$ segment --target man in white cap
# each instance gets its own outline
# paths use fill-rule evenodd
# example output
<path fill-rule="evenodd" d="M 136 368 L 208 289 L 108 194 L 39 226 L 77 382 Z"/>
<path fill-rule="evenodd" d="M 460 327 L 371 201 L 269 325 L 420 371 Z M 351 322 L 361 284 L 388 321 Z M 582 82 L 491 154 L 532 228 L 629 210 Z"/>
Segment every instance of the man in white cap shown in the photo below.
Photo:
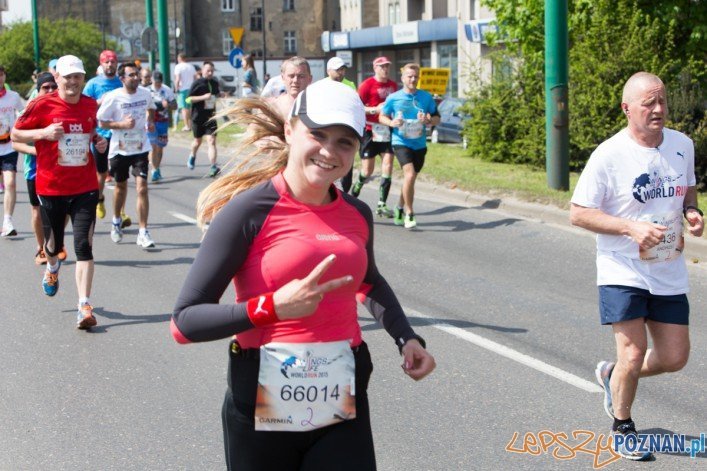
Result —
<path fill-rule="evenodd" d="M 85 70 L 82 62 L 77 56 L 67 55 L 57 60 L 56 71 L 57 93 L 50 93 L 33 100 L 18 119 L 11 133 L 12 140 L 23 143 L 34 142 L 37 153 L 36 191 L 39 199 L 44 230 L 45 250 L 47 257 L 47 268 L 42 281 L 43 290 L 46 295 L 53 296 L 57 293 L 60 262 L 58 255 L 63 245 L 65 219 L 68 214 L 72 221 L 76 259 L 76 281 L 79 299 L 78 303 L 77 324 L 78 329 L 87 329 L 97 324 L 89 299 L 91 291 L 94 268 L 92 241 L 96 219 L 96 208 L 98 201 L 98 185 L 95 160 L 90 150 L 89 143 L 94 142 L 99 152 L 105 152 L 107 141 L 95 133 L 97 105 L 95 100 L 82 94 L 85 78 Z"/>
<path fill-rule="evenodd" d="M 354 90 L 356 90 L 356 86 L 355 83 L 345 78 L 347 66 L 343 59 L 337 56 L 330 58 L 327 64 L 327 72 L 328 78 L 335 81 L 340 82 L 348 86 Z"/>

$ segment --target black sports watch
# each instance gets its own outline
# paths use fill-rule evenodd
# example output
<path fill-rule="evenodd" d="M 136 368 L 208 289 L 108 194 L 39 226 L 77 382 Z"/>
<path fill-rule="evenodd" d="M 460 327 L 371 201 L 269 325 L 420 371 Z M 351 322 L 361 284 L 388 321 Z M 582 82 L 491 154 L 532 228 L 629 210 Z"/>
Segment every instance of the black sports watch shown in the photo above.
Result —
<path fill-rule="evenodd" d="M 426 349 L 426 343 L 424 339 L 416 334 L 413 333 L 412 335 L 404 336 L 399 337 L 396 341 L 396 345 L 398 346 L 399 350 L 399 351 L 402 355 L 402 349 L 403 347 L 409 340 L 414 339 L 418 340 L 422 347 Z"/>
<path fill-rule="evenodd" d="M 697 207 L 692 205 L 688 205 L 683 208 L 683 214 L 686 218 L 686 214 L 688 210 L 693 210 L 697 211 L 699 215 L 703 217 L 703 211 L 701 210 Z"/>

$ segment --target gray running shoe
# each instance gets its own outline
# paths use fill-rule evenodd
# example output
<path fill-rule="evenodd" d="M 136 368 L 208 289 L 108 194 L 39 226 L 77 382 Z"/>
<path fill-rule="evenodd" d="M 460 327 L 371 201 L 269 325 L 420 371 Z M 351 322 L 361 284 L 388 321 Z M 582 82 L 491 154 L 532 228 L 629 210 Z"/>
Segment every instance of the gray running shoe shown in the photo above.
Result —
<path fill-rule="evenodd" d="M 613 442 L 612 446 L 615 452 L 623 458 L 635 461 L 646 461 L 653 458 L 653 454 L 645 448 L 645 442 L 642 447 L 638 439 L 638 435 L 636 431 L 634 421 L 625 424 L 619 425 L 617 430 L 612 432 L 612 436 Z"/>
<path fill-rule="evenodd" d="M 615 362 L 606 361 L 602 361 L 597 364 L 595 371 L 595 374 L 597 381 L 604 391 L 604 399 L 603 403 L 606 414 L 612 419 L 614 419 L 613 405 L 610 386 L 610 381 L 611 375 L 615 366 Z"/>

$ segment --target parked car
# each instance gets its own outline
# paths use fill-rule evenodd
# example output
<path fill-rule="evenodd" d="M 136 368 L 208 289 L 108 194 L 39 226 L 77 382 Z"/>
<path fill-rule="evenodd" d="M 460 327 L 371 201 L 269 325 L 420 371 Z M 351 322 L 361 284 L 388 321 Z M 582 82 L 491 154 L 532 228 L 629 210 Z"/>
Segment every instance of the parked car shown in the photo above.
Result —
<path fill-rule="evenodd" d="M 467 116 L 458 110 L 466 101 L 458 98 L 446 98 L 438 105 L 438 109 L 441 119 L 440 123 L 431 130 L 430 137 L 431 142 L 435 143 L 440 142 L 461 143 L 463 148 L 467 148 L 467 139 L 462 135 L 463 125 Z"/>

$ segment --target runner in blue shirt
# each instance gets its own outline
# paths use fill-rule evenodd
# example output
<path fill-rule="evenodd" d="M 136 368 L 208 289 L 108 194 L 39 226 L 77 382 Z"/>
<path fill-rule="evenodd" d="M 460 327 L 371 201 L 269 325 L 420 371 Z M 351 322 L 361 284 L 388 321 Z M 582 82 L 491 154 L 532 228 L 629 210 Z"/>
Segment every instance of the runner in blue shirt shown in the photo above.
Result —
<path fill-rule="evenodd" d="M 394 212 L 394 223 L 409 229 L 416 227 L 417 223 L 415 219 L 413 210 L 414 186 L 417 175 L 423 167 L 427 150 L 426 143 L 426 126 L 434 126 L 439 124 L 440 118 L 434 99 L 430 93 L 416 88 L 419 78 L 420 68 L 418 64 L 408 63 L 401 70 L 401 77 L 403 88 L 387 97 L 379 116 L 379 123 L 392 127 L 392 145 L 394 153 L 403 170 L 403 185 L 398 204 Z"/>

